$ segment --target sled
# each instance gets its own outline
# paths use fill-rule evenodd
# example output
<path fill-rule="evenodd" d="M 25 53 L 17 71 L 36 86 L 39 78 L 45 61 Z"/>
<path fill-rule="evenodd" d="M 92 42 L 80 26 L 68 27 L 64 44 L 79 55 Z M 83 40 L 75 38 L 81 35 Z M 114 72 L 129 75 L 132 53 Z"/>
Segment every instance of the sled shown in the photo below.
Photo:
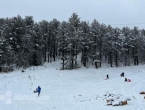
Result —
<path fill-rule="evenodd" d="M 38 92 L 34 90 L 34 93 L 36 93 Z"/>
<path fill-rule="evenodd" d="M 141 92 L 139 93 L 141 94 L 145 94 L 145 92 L 143 91 Z"/>

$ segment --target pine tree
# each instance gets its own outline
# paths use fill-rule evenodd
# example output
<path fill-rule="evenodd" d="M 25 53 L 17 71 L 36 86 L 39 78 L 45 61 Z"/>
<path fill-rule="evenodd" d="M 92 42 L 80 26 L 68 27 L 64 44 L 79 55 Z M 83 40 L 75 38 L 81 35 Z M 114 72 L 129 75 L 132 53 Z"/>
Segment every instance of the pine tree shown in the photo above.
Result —
<path fill-rule="evenodd" d="M 90 55 L 90 51 L 89 53 L 90 47 L 90 37 L 89 39 L 90 35 L 90 29 L 89 24 L 84 21 L 85 22 L 81 22 L 81 38 L 82 36 L 81 41 L 81 45 L 82 49 L 81 47 L 82 51 L 82 56 L 81 61 L 85 67 L 87 66 L 87 62 L 88 62 Z"/>
<path fill-rule="evenodd" d="M 70 19 L 69 17 L 69 23 L 68 34 L 69 38 L 68 36 L 69 46 L 69 50 L 68 50 L 70 55 L 69 58 L 69 67 L 67 68 L 72 69 L 73 69 L 77 67 L 77 59 L 78 49 L 79 37 L 80 31 L 79 33 L 80 27 L 80 19 L 76 13 L 73 13 L 71 17 Z"/>
<path fill-rule="evenodd" d="M 95 18 L 94 20 L 91 24 L 91 33 L 92 39 L 91 37 L 92 41 L 92 47 L 90 48 L 92 48 L 91 52 L 92 58 L 92 63 L 95 63 L 97 69 L 98 66 L 96 61 L 99 61 L 100 63 L 100 59 L 99 54 L 102 54 L 100 52 L 101 44 L 100 46 L 101 42 L 101 35 L 100 28 L 100 24 Z"/>
<path fill-rule="evenodd" d="M 67 57 L 68 43 L 68 37 L 67 33 L 68 23 L 64 21 L 60 24 L 59 33 L 58 42 L 58 46 L 59 58 L 61 56 L 62 61 L 63 60 L 61 69 L 63 69 L 61 70 L 67 69 Z"/>
<path fill-rule="evenodd" d="M 44 52 L 44 60 L 46 63 L 47 56 L 48 46 L 49 32 L 49 23 L 45 20 L 44 20 L 40 22 L 40 26 L 41 30 L 40 30 L 43 38 L 44 50 L 43 54 Z"/>
<path fill-rule="evenodd" d="M 50 53 L 49 51 L 50 55 L 50 59 L 52 59 L 52 56 L 54 61 L 56 60 L 57 52 L 57 42 L 58 32 L 59 28 L 58 30 L 60 23 L 58 20 L 54 19 L 50 22 L 50 28 L 49 33 L 50 31 L 49 36 L 50 36 L 49 43 L 50 48 L 49 49 Z"/>

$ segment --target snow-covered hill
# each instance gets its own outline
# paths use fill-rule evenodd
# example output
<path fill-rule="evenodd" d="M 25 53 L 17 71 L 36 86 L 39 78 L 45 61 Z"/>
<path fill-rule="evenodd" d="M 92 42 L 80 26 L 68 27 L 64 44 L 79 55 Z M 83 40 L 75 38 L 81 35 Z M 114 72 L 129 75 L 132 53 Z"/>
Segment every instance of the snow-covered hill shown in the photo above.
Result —
<path fill-rule="evenodd" d="M 45 66 L 33 67 L 26 69 L 25 72 L 21 72 L 21 70 L 16 70 L 10 73 L 4 73 L 0 74 L 0 109 L 3 110 L 145 110 L 145 99 L 143 99 L 144 95 L 138 94 L 142 91 L 145 91 L 145 65 L 128 67 L 108 68 L 94 69 L 96 68 L 89 68 L 87 69 L 83 67 L 75 70 L 60 70 L 58 69 L 60 65 L 57 63 L 53 63 L 49 64 L 45 64 Z M 105 96 L 103 95 L 107 93 L 115 94 L 119 94 L 123 97 L 130 97 L 132 101 L 128 101 L 128 104 L 124 106 L 107 106 Z M 34 95 L 33 91 L 40 85 L 42 90 L 40 96 L 39 98 L 36 93 Z M 124 78 L 119 76 L 123 72 L 125 73 L 125 77 L 131 79 L 131 82 L 124 82 Z M 109 80 L 105 80 L 107 73 L 109 76 Z"/>

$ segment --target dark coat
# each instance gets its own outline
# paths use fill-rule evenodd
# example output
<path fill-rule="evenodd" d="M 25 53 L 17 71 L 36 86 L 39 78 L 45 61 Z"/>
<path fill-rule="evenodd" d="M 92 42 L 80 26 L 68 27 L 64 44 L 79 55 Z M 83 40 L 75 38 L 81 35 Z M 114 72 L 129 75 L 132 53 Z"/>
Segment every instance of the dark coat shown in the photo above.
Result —
<path fill-rule="evenodd" d="M 36 91 L 41 92 L 41 90 L 40 86 L 38 86 L 38 90 Z"/>
<path fill-rule="evenodd" d="M 109 79 L 109 75 L 107 73 L 107 79 Z"/>

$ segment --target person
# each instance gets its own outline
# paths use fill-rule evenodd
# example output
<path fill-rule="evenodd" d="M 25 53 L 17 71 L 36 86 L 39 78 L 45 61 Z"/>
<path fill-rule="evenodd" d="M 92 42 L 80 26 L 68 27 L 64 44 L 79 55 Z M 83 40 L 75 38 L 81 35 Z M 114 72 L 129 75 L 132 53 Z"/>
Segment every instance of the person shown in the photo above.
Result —
<path fill-rule="evenodd" d="M 124 72 L 122 72 L 122 77 L 124 77 Z"/>
<path fill-rule="evenodd" d="M 39 96 L 41 91 L 41 87 L 39 85 L 37 91 L 38 92 L 38 96 Z"/>
<path fill-rule="evenodd" d="M 107 73 L 107 79 L 109 79 L 109 75 Z"/>
<path fill-rule="evenodd" d="M 126 77 L 125 80 L 126 83 L 128 81 Z"/>
<path fill-rule="evenodd" d="M 123 77 L 124 77 L 124 72 L 122 72 L 120 76 Z"/>

